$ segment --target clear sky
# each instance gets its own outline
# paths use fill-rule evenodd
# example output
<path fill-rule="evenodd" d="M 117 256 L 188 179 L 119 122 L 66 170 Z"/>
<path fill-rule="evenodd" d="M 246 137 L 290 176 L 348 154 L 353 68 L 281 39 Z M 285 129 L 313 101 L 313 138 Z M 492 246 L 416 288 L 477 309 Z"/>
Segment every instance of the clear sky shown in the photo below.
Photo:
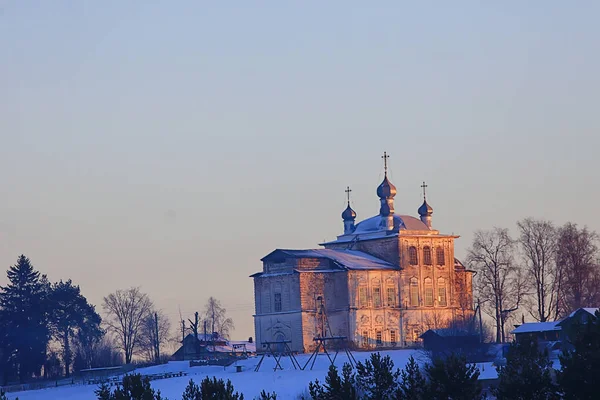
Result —
<path fill-rule="evenodd" d="M 515 221 L 528 216 L 550 219 L 560 224 L 570 220 L 600 231 L 599 186 L 600 3 L 595 1 L 483 2 L 339 2 L 66 1 L 0 1 L 0 267 L 8 269 L 22 252 L 53 281 L 71 278 L 100 310 L 102 297 L 120 287 L 140 286 L 177 324 L 179 307 L 187 318 L 212 295 L 223 301 L 237 325 L 233 338 L 252 337 L 253 285 L 249 275 L 261 269 L 260 258 L 276 248 L 310 248 L 341 233 L 346 185 L 350 185 L 359 221 L 379 212 L 375 190 L 382 176 L 381 152 L 389 152 L 392 182 L 397 186 L 396 213 L 415 215 L 421 202 L 420 185 L 424 179 L 429 184 L 428 199 L 434 210 L 433 225 L 442 232 L 460 234 L 456 255 L 464 257 L 474 230 L 502 226 L 515 230 Z"/>

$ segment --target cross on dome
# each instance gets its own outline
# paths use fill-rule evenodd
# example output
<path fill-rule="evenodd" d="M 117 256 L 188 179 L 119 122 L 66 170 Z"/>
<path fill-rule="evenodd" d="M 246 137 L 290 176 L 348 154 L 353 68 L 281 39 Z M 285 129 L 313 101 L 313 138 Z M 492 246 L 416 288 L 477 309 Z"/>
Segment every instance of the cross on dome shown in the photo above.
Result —
<path fill-rule="evenodd" d="M 387 175 L 387 169 L 388 169 L 387 165 L 387 161 L 390 156 L 384 150 L 384 153 L 382 157 L 381 157 L 384 161 L 384 170 L 386 177 Z"/>
<path fill-rule="evenodd" d="M 425 201 L 426 198 L 426 188 L 429 186 L 427 185 L 426 184 L 424 180 L 421 186 L 421 187 L 423 190 L 423 195 Z"/>

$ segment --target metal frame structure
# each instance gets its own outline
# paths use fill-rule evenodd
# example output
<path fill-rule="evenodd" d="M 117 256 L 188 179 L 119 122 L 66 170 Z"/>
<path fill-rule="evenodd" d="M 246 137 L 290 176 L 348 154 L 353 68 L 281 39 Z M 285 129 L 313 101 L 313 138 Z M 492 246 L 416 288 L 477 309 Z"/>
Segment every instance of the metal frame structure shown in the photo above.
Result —
<path fill-rule="evenodd" d="M 263 354 L 259 362 L 255 368 L 255 372 L 258 372 L 266 355 L 268 354 L 272 355 L 276 363 L 274 370 L 275 371 L 279 370 L 277 369 L 284 370 L 280 363 L 280 361 L 284 356 L 288 356 L 290 359 L 294 368 L 294 369 L 298 369 L 303 370 L 299 363 L 295 357 L 293 352 L 289 345 L 291 341 L 284 340 L 282 341 L 266 341 L 261 343 L 265 346 L 266 350 Z M 284 345 L 284 351 L 274 350 L 272 345 Z"/>

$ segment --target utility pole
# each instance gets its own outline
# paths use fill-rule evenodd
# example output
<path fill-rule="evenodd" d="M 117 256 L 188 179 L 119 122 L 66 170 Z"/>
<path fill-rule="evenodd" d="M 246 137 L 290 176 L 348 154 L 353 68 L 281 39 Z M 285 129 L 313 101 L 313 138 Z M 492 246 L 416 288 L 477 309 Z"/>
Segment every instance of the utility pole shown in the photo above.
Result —
<path fill-rule="evenodd" d="M 158 317 L 157 312 L 154 313 L 155 331 L 155 340 L 156 338 L 155 345 L 155 351 L 156 363 L 160 363 L 160 340 L 159 336 Z"/>
<path fill-rule="evenodd" d="M 181 321 L 182 327 L 182 342 L 183 356 L 183 360 L 185 360 L 185 320 L 182 319 Z"/>

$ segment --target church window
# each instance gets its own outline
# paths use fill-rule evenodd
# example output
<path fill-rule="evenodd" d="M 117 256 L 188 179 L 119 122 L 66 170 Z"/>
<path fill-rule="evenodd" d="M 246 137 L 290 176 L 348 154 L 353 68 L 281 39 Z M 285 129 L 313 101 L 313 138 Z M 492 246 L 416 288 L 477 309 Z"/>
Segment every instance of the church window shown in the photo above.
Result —
<path fill-rule="evenodd" d="M 282 310 L 282 302 L 281 293 L 275 293 L 274 296 L 274 311 L 277 312 L 281 312 Z"/>
<path fill-rule="evenodd" d="M 378 330 L 377 332 L 376 330 L 376 342 L 377 346 L 381 346 L 382 344 L 382 331 Z"/>
<path fill-rule="evenodd" d="M 437 247 L 436 252 L 437 264 L 440 265 L 444 265 L 445 263 L 445 258 L 444 251 L 443 247 Z"/>
<path fill-rule="evenodd" d="M 419 304 L 418 285 L 418 283 L 417 278 L 411 278 L 410 283 L 410 305 L 416 308 Z"/>
<path fill-rule="evenodd" d="M 362 334 L 362 339 L 363 347 L 368 347 L 369 345 L 369 336 L 368 331 L 364 330 Z"/>
<path fill-rule="evenodd" d="M 377 307 L 375 308 L 381 307 L 381 290 L 379 287 L 375 287 L 374 289 L 373 287 L 373 307 Z"/>
<path fill-rule="evenodd" d="M 432 278 L 426 278 L 424 284 L 424 298 L 425 306 L 429 306 L 429 307 L 433 306 L 433 283 L 431 279 Z"/>
<path fill-rule="evenodd" d="M 429 246 L 425 246 L 423 249 L 423 261 L 425 265 L 432 265 L 432 260 L 431 249 Z"/>
<path fill-rule="evenodd" d="M 387 287 L 387 306 L 390 307 L 395 307 L 396 305 L 396 296 L 394 287 Z"/>
<path fill-rule="evenodd" d="M 412 246 L 409 249 L 409 261 L 411 265 L 416 265 L 418 264 L 418 260 L 417 251 L 416 247 Z"/>
<path fill-rule="evenodd" d="M 367 307 L 367 288 L 365 287 L 359 287 L 359 306 L 362 307 Z"/>
<path fill-rule="evenodd" d="M 397 343 L 396 332 L 395 330 L 390 330 L 390 338 L 391 346 L 396 346 Z"/>
<path fill-rule="evenodd" d="M 441 306 L 446 306 L 447 304 L 446 289 L 446 283 L 444 278 L 439 278 L 438 281 L 438 304 Z"/>

